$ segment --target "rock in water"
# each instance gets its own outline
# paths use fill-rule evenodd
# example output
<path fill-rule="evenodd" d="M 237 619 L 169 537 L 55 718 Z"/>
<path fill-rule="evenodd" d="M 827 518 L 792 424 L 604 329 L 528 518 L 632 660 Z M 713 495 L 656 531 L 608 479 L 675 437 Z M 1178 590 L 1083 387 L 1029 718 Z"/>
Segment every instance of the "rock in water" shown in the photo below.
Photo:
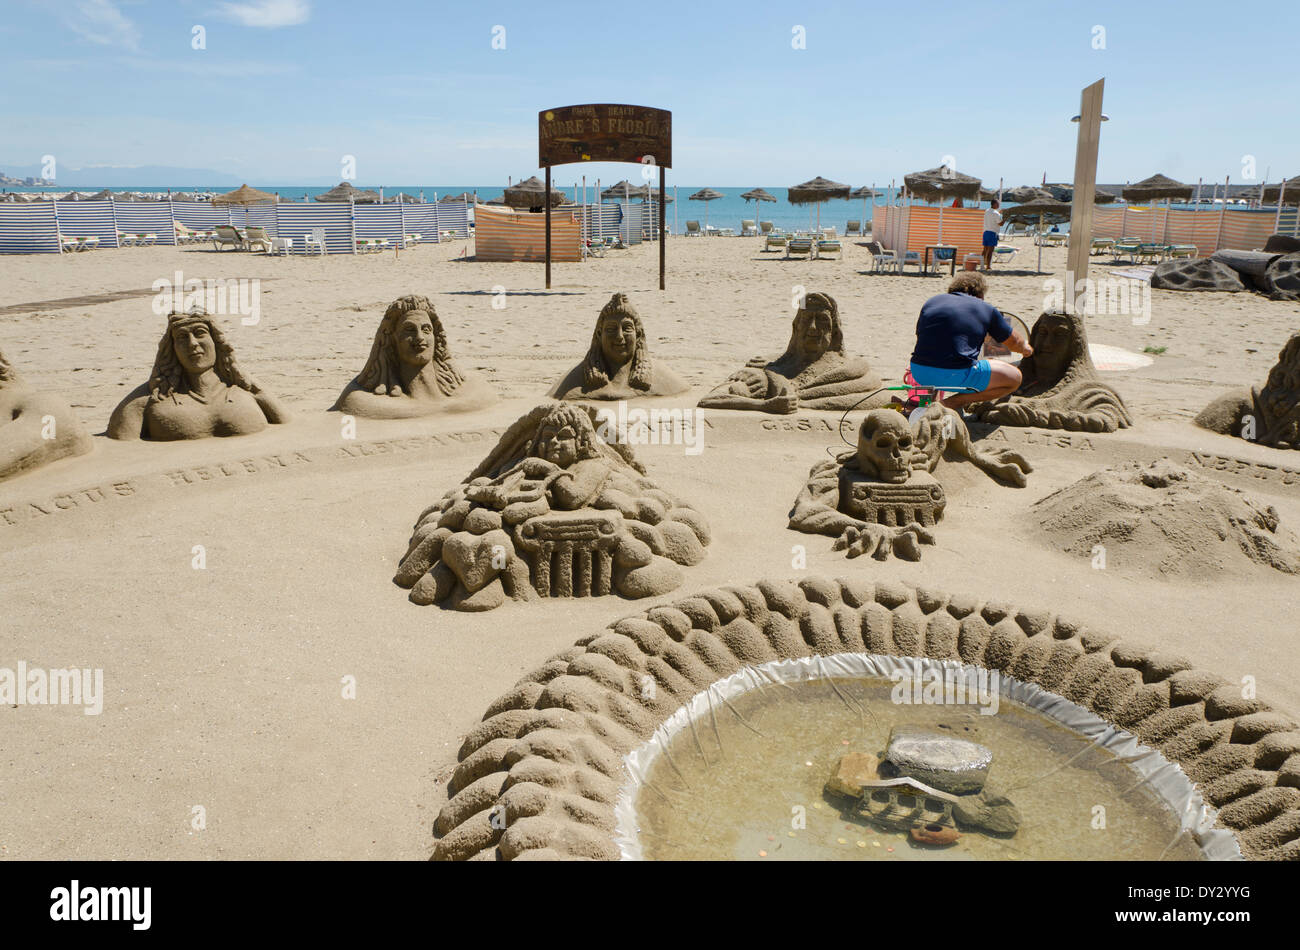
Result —
<path fill-rule="evenodd" d="M 1184 291 L 1203 291 L 1240 292 L 1247 289 L 1234 269 L 1219 261 L 1205 258 L 1190 260 L 1185 259 L 1164 261 L 1157 265 L 1151 277 L 1151 288 L 1156 289 L 1166 289 Z"/>
<path fill-rule="evenodd" d="M 966 794 L 980 791 L 984 786 L 992 757 L 992 751 L 979 744 L 909 727 L 895 727 L 891 732 L 885 759 L 902 775 L 915 779 L 936 789 L 956 794 Z"/>
<path fill-rule="evenodd" d="M 829 793 L 856 798 L 861 796 L 863 783 L 878 780 L 879 776 L 877 771 L 878 761 L 875 756 L 862 753 L 848 753 L 840 758 L 832 775 L 824 787 Z"/>
<path fill-rule="evenodd" d="M 972 826 L 997 835 L 1015 835 L 1023 819 L 1018 809 L 1006 796 L 983 789 L 979 794 L 960 798 L 953 808 L 954 817 L 962 825 Z"/>

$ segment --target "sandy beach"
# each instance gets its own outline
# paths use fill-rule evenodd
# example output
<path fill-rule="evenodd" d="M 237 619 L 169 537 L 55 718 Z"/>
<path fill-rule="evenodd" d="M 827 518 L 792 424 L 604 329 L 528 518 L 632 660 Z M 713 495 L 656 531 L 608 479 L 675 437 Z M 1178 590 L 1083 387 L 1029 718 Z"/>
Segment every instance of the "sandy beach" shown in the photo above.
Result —
<path fill-rule="evenodd" d="M 509 424 L 535 405 L 588 348 L 595 317 L 613 292 L 626 292 L 644 320 L 651 353 L 692 385 L 689 393 L 650 404 L 689 407 L 752 357 L 774 358 L 785 348 L 798 289 L 828 293 L 839 303 L 848 353 L 868 358 L 881 378 L 898 383 L 908 361 L 920 304 L 946 287 L 947 278 L 869 274 L 868 250 L 847 238 L 842 260 L 786 260 L 749 238 L 669 239 L 667 291 L 657 290 L 657 247 L 643 245 L 578 264 L 556 264 L 550 292 L 540 264 L 477 263 L 464 240 L 380 255 L 283 258 L 197 248 L 154 247 L 0 258 L 0 349 L 36 388 L 65 398 L 94 436 L 94 451 L 0 482 L 0 582 L 6 664 L 103 668 L 104 715 L 86 717 L 79 708 L 0 708 L 0 733 L 25 739 L 4 744 L 0 857 L 47 859 L 236 858 L 423 859 L 433 851 L 432 825 L 461 741 L 496 697 L 558 650 L 652 604 L 613 597 L 517 604 L 476 615 L 415 606 L 391 580 L 417 515 L 470 472 Z M 792 547 L 804 545 L 810 573 L 889 579 L 1050 611 L 1177 656 L 1232 681 L 1254 676 L 1261 698 L 1292 717 L 1300 712 L 1300 670 L 1294 649 L 1297 577 L 1241 558 L 1212 573 L 1156 569 L 1138 550 L 1113 551 L 1105 569 L 1047 543 L 1034 520 L 1034 503 L 1106 466 L 1170 458 L 1274 507 L 1284 528 L 1300 532 L 1300 456 L 1200 430 L 1191 419 L 1220 392 L 1262 383 L 1300 320 L 1300 307 L 1250 294 L 1154 292 L 1148 324 L 1124 315 L 1090 317 L 1090 342 L 1137 353 L 1156 347 L 1150 366 L 1102 374 L 1125 398 L 1135 424 L 1112 435 L 998 429 L 1034 463 L 1027 488 L 1012 489 L 958 468 L 949 480 L 950 507 L 920 562 L 846 560 L 827 538 L 788 531 L 786 518 L 811 466 L 845 448 L 836 412 L 801 411 L 789 417 L 711 410 L 700 455 L 667 444 L 636 449 L 654 480 L 707 514 L 714 533 L 707 557 L 664 602 L 701 588 L 793 576 Z M 181 271 L 185 278 L 260 279 L 260 322 L 224 321 L 242 367 L 295 413 L 292 422 L 249 436 L 175 443 L 115 442 L 102 436 L 115 404 L 147 377 L 165 320 L 152 310 L 153 283 Z M 326 411 L 364 362 L 383 309 L 404 293 L 433 299 L 459 366 L 485 375 L 502 399 L 487 409 L 423 419 L 359 422 L 355 440 L 343 439 L 339 414 Z M 1044 308 L 1044 279 L 1064 276 L 1065 249 L 1045 249 L 1042 276 L 1033 271 L 1037 248 L 1020 238 L 1017 259 L 990 276 L 989 301 L 1031 323 Z M 195 545 L 204 547 L 206 568 L 193 568 Z M 191 825 L 198 806 L 207 820 L 202 834 Z"/>

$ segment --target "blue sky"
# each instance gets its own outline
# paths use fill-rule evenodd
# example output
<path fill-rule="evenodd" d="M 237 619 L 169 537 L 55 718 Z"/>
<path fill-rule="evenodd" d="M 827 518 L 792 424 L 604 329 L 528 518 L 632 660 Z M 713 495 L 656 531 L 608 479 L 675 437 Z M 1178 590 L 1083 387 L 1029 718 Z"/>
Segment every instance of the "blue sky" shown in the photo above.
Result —
<path fill-rule="evenodd" d="M 536 173 L 536 116 L 540 109 L 584 102 L 624 102 L 670 109 L 674 116 L 674 165 L 668 183 L 720 186 L 787 185 L 820 175 L 851 184 L 882 183 L 954 156 L 958 170 L 1009 185 L 1071 179 L 1080 89 L 1106 77 L 1099 181 L 1137 180 L 1159 170 L 1175 178 L 1244 181 L 1243 156 L 1255 156 L 1257 178 L 1300 174 L 1300 124 L 1294 120 L 1295 1 L 1234 6 L 1186 2 L 825 3 L 547 2 L 463 4 L 378 0 L 363 4 L 322 0 L 58 0 L 6 0 L 0 26 L 0 167 L 36 165 L 50 153 L 67 169 L 98 164 L 211 168 L 257 185 L 332 183 L 340 179 L 342 156 L 355 155 L 358 185 L 489 184 Z M 571 166 L 556 169 L 557 182 L 637 176 L 632 166 Z M 206 49 L 191 48 L 194 26 L 204 27 Z M 505 49 L 491 48 L 495 26 L 505 27 Z M 807 48 L 793 49 L 796 26 L 803 27 Z"/>

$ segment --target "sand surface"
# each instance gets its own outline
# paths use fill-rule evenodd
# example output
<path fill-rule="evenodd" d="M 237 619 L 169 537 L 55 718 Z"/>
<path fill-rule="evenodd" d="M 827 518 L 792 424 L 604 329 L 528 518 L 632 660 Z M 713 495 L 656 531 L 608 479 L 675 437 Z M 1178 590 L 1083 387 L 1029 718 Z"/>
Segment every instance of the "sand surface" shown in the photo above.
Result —
<path fill-rule="evenodd" d="M 752 356 L 776 357 L 786 346 L 796 287 L 831 293 L 839 303 L 849 352 L 869 357 L 881 377 L 898 380 L 910 354 L 917 309 L 946 279 L 867 274 L 868 252 L 846 241 L 844 260 L 784 261 L 752 239 L 673 239 L 668 247 L 668 291 L 657 291 L 657 248 L 644 246 L 580 264 L 556 264 L 550 293 L 541 266 L 464 261 L 465 242 L 362 257 L 291 258 L 161 247 L 0 259 L 0 348 L 34 386 L 67 399 L 96 438 L 94 452 L 0 483 L 0 666 L 103 668 L 104 713 L 49 706 L 0 707 L 0 858 L 424 858 L 460 738 L 519 676 L 580 637 L 652 604 L 611 598 L 508 605 L 483 615 L 413 606 L 390 580 L 416 516 L 477 464 L 502 429 L 534 404 L 586 350 L 597 313 L 613 291 L 627 292 L 644 319 L 652 353 L 693 385 L 689 394 L 653 404 L 689 406 Z M 1045 608 L 1177 654 L 1231 679 L 1255 676 L 1261 698 L 1294 715 L 1300 708 L 1300 664 L 1294 651 L 1297 578 L 1260 565 L 1216 579 L 1161 576 L 1113 554 L 1105 570 L 1044 544 L 1030 510 L 1034 502 L 1108 464 L 1170 457 L 1274 505 L 1284 527 L 1300 527 L 1300 456 L 1198 430 L 1190 419 L 1225 388 L 1262 383 L 1283 344 L 1300 326 L 1300 308 L 1253 295 L 1153 293 L 1150 323 L 1109 315 L 1089 320 L 1090 341 L 1132 351 L 1165 346 L 1149 367 L 1102 375 L 1125 396 L 1136 425 L 1111 436 L 1000 430 L 1036 464 L 1027 489 L 1004 488 L 975 471 L 940 467 L 949 507 L 920 563 L 845 560 L 828 538 L 787 531 L 786 517 L 811 465 L 842 448 L 835 413 L 788 416 L 711 412 L 701 455 L 663 444 L 637 450 L 656 482 L 705 514 L 714 530 L 708 557 L 666 601 L 703 587 L 795 575 L 792 548 L 803 544 L 810 572 L 888 578 Z M 185 278 L 261 278 L 261 323 L 226 322 L 241 366 L 296 413 L 294 421 L 249 437 L 180 444 L 115 443 L 101 437 L 114 404 L 147 376 L 164 320 L 151 310 L 152 283 L 181 271 Z M 433 298 L 460 366 L 483 372 L 504 398 L 487 409 L 442 418 L 359 423 L 356 441 L 342 440 L 339 416 L 325 411 L 363 363 L 385 305 L 407 292 Z M 1046 295 L 1032 265 L 1037 249 L 1025 243 L 1011 271 L 993 274 L 989 300 L 1033 322 Z M 1045 251 L 1044 270 L 1064 271 L 1065 250 Z M 206 549 L 206 570 L 191 567 L 196 544 Z M 206 830 L 191 827 L 195 805 L 206 810 Z M 356 699 L 342 696 L 347 676 L 356 678 Z"/>

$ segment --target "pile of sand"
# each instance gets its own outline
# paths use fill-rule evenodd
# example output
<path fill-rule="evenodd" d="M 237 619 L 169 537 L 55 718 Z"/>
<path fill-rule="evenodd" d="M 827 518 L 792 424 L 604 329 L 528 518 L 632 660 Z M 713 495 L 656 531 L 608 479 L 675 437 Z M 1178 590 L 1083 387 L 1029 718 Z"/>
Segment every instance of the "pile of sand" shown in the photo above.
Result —
<path fill-rule="evenodd" d="M 1093 558 L 1096 567 L 1152 576 L 1209 577 L 1259 564 L 1287 573 L 1300 573 L 1300 540 L 1281 526 L 1275 508 L 1261 504 L 1248 494 L 1163 459 L 1148 464 L 1137 463 L 1100 470 L 1034 503 L 1029 516 L 1049 547 L 1077 556 Z"/>

